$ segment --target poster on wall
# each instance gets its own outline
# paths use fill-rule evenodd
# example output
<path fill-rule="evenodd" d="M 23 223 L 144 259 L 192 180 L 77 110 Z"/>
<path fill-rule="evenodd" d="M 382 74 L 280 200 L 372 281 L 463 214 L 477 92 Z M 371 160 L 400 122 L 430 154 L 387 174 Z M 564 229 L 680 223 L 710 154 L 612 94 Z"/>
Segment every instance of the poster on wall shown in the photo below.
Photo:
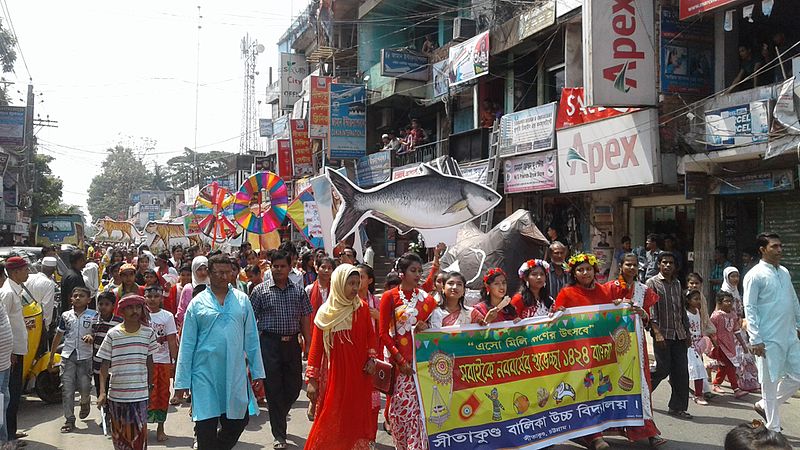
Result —
<path fill-rule="evenodd" d="M 500 122 L 500 129 L 499 150 L 500 156 L 506 156 L 534 152 L 551 149 L 555 146 L 555 126 L 556 102 L 508 114 L 503 115 Z"/>
<path fill-rule="evenodd" d="M 586 0 L 584 4 L 583 19 L 583 51 L 584 83 L 586 104 L 593 106 L 656 106 L 657 96 L 655 78 L 657 53 L 654 40 L 655 33 L 654 4 L 653 0 L 628 0 L 621 6 L 615 3 L 613 7 L 606 0 Z"/>
<path fill-rule="evenodd" d="M 460 44 L 450 47 L 449 52 L 449 80 L 451 86 L 463 83 L 489 73 L 489 31 L 486 31 Z"/>
<path fill-rule="evenodd" d="M 448 71 L 449 73 L 449 61 L 446 59 L 432 64 L 432 75 L 433 81 L 432 85 L 433 93 L 432 98 L 437 98 L 448 93 L 449 81 Z"/>
<path fill-rule="evenodd" d="M 584 94 L 584 90 L 581 86 L 576 88 L 562 88 L 561 100 L 558 104 L 558 111 L 556 119 L 556 130 L 578 125 L 624 114 L 635 111 L 635 108 L 618 108 L 590 107 L 585 105 Z"/>
<path fill-rule="evenodd" d="M 705 96 L 713 92 L 714 76 L 714 32 L 712 22 L 694 21 L 690 23 L 683 23 L 679 21 L 677 9 L 662 6 L 661 19 L 661 92 L 666 93 L 673 93 L 699 95 Z"/>
<path fill-rule="evenodd" d="M 769 137 L 769 100 L 761 100 L 742 105 L 708 111 L 705 114 L 707 149 L 712 150 L 733 146 L 745 145 L 756 143 L 767 142 Z"/>
<path fill-rule="evenodd" d="M 313 168 L 310 141 L 308 137 L 307 121 L 304 119 L 292 119 L 290 123 L 291 125 L 291 141 L 293 169 L 294 177 L 298 178 L 313 174 Z"/>
<path fill-rule="evenodd" d="M 504 170 L 505 174 L 504 191 L 507 194 L 553 189 L 557 187 L 556 164 L 556 152 L 554 151 L 540 153 L 511 158 L 504 161 Z"/>
<path fill-rule="evenodd" d="M 366 153 L 366 87 L 362 85 L 332 83 L 330 87 L 330 119 L 329 158 L 334 159 L 350 159 L 363 157 Z"/>
<path fill-rule="evenodd" d="M 658 125 L 657 109 L 647 109 L 605 120 L 564 129 L 557 132 L 559 189 L 562 193 L 587 191 L 620 187 L 651 184 L 659 181 L 660 169 L 658 154 Z"/>
<path fill-rule="evenodd" d="M 280 80 L 280 88 L 279 105 L 281 109 L 291 109 L 301 97 L 302 87 L 302 80 L 308 76 L 308 67 L 305 55 L 293 53 L 281 53 L 279 70 Z"/>
<path fill-rule="evenodd" d="M 310 91 L 309 134 L 309 138 L 326 138 L 328 134 L 330 119 L 330 93 L 331 77 L 319 76 L 311 76 Z"/>

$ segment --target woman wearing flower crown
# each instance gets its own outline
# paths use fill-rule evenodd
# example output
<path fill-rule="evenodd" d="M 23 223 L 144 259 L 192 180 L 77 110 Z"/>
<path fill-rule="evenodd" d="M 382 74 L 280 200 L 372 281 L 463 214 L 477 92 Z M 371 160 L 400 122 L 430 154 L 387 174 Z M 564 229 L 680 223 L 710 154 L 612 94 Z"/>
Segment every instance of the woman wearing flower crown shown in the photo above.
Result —
<path fill-rule="evenodd" d="M 570 284 L 562 289 L 555 300 L 554 309 L 559 310 L 575 307 L 608 304 L 612 303 L 615 298 L 614 294 L 610 288 L 595 281 L 598 270 L 596 255 L 581 253 L 571 257 L 568 261 L 569 272 L 571 276 Z M 603 433 L 595 433 L 582 437 L 582 444 L 593 450 L 603 450 L 610 449 L 609 445 L 603 438 Z"/>
<path fill-rule="evenodd" d="M 531 317 L 540 317 L 547 316 L 554 300 L 550 297 L 547 282 L 550 266 L 546 261 L 538 259 L 531 259 L 520 266 L 518 273 L 521 280 L 519 291 L 511 300 L 511 305 L 517 310 L 517 316 L 523 319 Z"/>
<path fill-rule="evenodd" d="M 516 310 L 510 304 L 510 299 L 506 297 L 507 287 L 507 277 L 504 271 L 500 268 L 491 268 L 484 277 L 484 288 L 481 292 L 482 297 L 482 301 L 475 305 L 471 314 L 472 323 L 476 323 L 484 326 L 490 323 L 500 322 L 517 319 Z"/>
<path fill-rule="evenodd" d="M 412 333 L 415 329 L 420 331 L 427 328 L 426 322 L 436 307 L 436 302 L 432 297 L 418 287 L 422 272 L 422 262 L 419 256 L 413 253 L 405 253 L 397 262 L 397 269 L 401 278 L 401 285 L 382 294 L 380 306 L 380 333 L 381 341 L 389 352 L 397 374 L 389 412 L 389 420 L 396 449 L 423 450 L 429 448 L 422 418 L 421 410 L 413 377 L 413 344 Z"/>
<path fill-rule="evenodd" d="M 648 325 L 649 319 L 648 311 L 659 301 L 658 295 L 644 284 L 637 281 L 639 261 L 637 256 L 632 253 L 625 253 L 620 259 L 619 278 L 608 282 L 606 286 L 618 297 L 614 302 L 615 304 L 626 303 L 630 304 L 633 311 L 641 322 L 640 329 L 644 330 L 644 326 Z M 654 422 L 650 394 L 652 385 L 649 364 L 648 351 L 643 351 L 643 379 L 646 384 L 642 390 L 644 425 L 637 427 L 628 427 L 618 430 L 631 441 L 648 439 L 651 447 L 655 447 L 665 444 L 667 441 L 661 437 L 659 431 Z M 641 333 L 639 345 L 641 349 L 647 349 L 646 334 Z M 653 333 L 660 333 L 654 326 Z"/>

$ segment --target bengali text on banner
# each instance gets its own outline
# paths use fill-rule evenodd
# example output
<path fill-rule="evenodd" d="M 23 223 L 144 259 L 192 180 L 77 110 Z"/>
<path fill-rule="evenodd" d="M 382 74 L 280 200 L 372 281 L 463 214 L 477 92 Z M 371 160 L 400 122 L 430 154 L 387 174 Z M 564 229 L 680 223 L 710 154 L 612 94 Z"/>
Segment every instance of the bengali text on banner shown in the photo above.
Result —
<path fill-rule="evenodd" d="M 640 323 L 629 309 L 611 305 L 567 309 L 552 319 L 526 319 L 516 324 L 507 322 L 486 327 L 471 326 L 428 330 L 415 335 L 416 380 L 430 449 L 465 449 L 482 448 L 537 449 L 614 427 L 643 426 L 642 381 L 643 376 L 642 353 L 636 333 L 641 333 Z"/>

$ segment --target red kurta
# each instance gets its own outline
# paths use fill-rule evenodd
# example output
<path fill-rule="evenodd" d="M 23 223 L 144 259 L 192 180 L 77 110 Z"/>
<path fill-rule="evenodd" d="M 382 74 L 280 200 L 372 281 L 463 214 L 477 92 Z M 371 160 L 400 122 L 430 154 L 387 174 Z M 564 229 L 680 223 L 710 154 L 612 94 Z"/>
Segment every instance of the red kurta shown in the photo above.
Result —
<path fill-rule="evenodd" d="M 369 312 L 369 307 L 362 301 L 361 306 L 354 314 L 351 330 L 335 332 L 332 337 L 332 346 L 328 355 L 328 381 L 321 407 L 318 411 L 306 442 L 305 449 L 336 450 L 369 449 L 369 445 L 375 436 L 376 417 L 372 409 L 372 385 L 371 376 L 365 373 L 363 369 L 369 357 L 375 355 L 375 334 Z M 316 378 L 324 353 L 323 334 L 318 328 L 313 334 L 308 362 L 307 377 Z"/>
<path fill-rule="evenodd" d="M 614 291 L 606 285 L 596 283 L 594 289 L 587 289 L 576 284 L 566 286 L 560 291 L 558 296 L 555 301 L 555 308 L 565 307 L 566 308 L 597 305 L 613 303 L 614 299 L 619 298 Z"/>
<path fill-rule="evenodd" d="M 490 308 L 483 300 L 475 305 L 471 313 L 471 323 L 478 323 L 485 318 L 491 308 Z M 504 321 L 514 320 L 517 316 L 516 314 L 506 314 L 506 308 L 498 312 L 494 319 L 491 323 L 503 322 Z M 511 310 L 516 311 L 516 308 Z"/>

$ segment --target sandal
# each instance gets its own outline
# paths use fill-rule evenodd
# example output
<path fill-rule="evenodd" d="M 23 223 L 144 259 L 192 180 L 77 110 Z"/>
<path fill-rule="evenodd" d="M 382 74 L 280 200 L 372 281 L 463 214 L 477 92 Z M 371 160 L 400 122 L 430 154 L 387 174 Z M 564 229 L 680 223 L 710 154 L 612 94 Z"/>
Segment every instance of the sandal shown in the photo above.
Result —
<path fill-rule="evenodd" d="M 734 397 L 737 399 L 743 398 L 749 394 L 749 392 L 741 389 L 738 389 L 734 391 Z"/>
<path fill-rule="evenodd" d="M 61 433 L 70 433 L 74 430 L 75 426 L 75 422 L 68 421 L 60 428 Z"/>
<path fill-rule="evenodd" d="M 708 406 L 709 404 L 709 402 L 703 398 L 701 397 L 695 397 L 695 399 L 694 400 L 697 405 L 704 406 Z"/>
<path fill-rule="evenodd" d="M 693 416 L 687 412 L 685 411 L 670 410 L 669 409 L 668 414 L 674 417 L 685 420 L 693 420 Z"/>
<path fill-rule="evenodd" d="M 653 436 L 649 438 L 649 444 L 651 448 L 655 448 L 660 446 L 666 444 L 668 441 L 662 437 L 657 435 L 658 436 Z"/>
<path fill-rule="evenodd" d="M 176 397 L 172 397 L 169 402 L 170 405 L 176 406 L 182 404 L 181 399 L 180 399 Z"/>
<path fill-rule="evenodd" d="M 724 394 L 726 393 L 724 389 L 723 389 L 718 385 L 713 385 L 712 387 L 712 391 L 715 393 L 720 394 Z"/>

